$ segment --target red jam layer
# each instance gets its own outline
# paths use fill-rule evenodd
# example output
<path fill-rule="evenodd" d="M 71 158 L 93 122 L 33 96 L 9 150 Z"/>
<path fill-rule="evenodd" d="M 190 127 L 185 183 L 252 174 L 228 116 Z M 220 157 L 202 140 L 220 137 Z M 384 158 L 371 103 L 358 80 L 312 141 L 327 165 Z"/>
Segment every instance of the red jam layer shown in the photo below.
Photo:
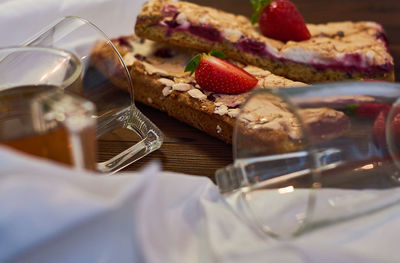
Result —
<path fill-rule="evenodd" d="M 268 57 L 274 60 L 285 63 L 289 61 L 313 67 L 318 70 L 327 70 L 329 69 L 348 73 L 359 72 L 368 76 L 374 76 L 381 72 L 389 72 L 393 71 L 393 64 L 389 62 L 381 65 L 376 65 L 365 67 L 361 66 L 362 60 L 361 54 L 353 53 L 345 55 L 345 59 L 339 60 L 332 60 L 332 62 L 328 64 L 309 63 L 309 64 L 298 62 L 288 59 L 276 57 L 268 51 L 265 43 L 251 38 L 241 37 L 238 41 L 233 43 L 239 50 L 262 57 Z M 201 38 L 214 43 L 226 40 L 221 32 L 209 25 L 193 25 L 189 24 L 183 25 L 178 22 L 177 19 L 179 12 L 175 6 L 171 5 L 165 5 L 162 10 L 162 16 L 169 19 L 152 26 L 160 26 L 164 28 L 166 32 L 166 36 L 170 37 L 175 32 L 180 32 L 184 31 Z M 383 32 L 377 35 L 377 39 L 380 39 L 387 44 L 387 39 L 385 33 Z"/>

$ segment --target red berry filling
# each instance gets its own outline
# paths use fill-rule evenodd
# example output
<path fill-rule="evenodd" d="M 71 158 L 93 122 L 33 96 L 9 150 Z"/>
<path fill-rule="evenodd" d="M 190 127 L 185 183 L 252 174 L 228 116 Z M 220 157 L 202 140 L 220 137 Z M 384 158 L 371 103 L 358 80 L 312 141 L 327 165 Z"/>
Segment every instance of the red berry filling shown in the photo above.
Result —
<path fill-rule="evenodd" d="M 333 135 L 333 136 L 341 133 L 344 131 L 348 130 L 350 127 L 350 122 L 349 118 L 345 115 L 340 119 L 339 120 L 323 119 L 316 122 L 311 123 L 308 125 L 308 129 L 310 133 L 311 136 L 316 139 L 325 139 L 330 136 L 328 135 Z"/>
<path fill-rule="evenodd" d="M 306 63 L 298 62 L 294 62 L 313 67 L 317 70 L 332 70 L 350 73 L 360 72 L 366 77 L 375 77 L 383 72 L 391 72 L 393 69 L 393 64 L 389 62 L 381 65 L 375 65 L 369 66 L 364 63 L 362 56 L 358 53 L 345 54 L 344 59 L 338 60 L 332 60 L 329 64 L 314 63 L 310 61 Z M 220 42 L 228 39 L 224 37 L 223 33 L 210 25 L 203 24 L 201 25 L 181 24 L 176 20 L 180 12 L 174 5 L 165 5 L 162 10 L 162 14 L 164 18 L 171 17 L 172 19 L 158 23 L 157 25 L 166 28 L 166 34 L 169 38 L 173 32 L 178 32 L 185 31 L 209 41 L 214 42 Z M 265 43 L 259 40 L 242 36 L 238 41 L 233 43 L 239 50 L 262 57 L 270 57 L 280 62 L 294 61 L 289 59 L 274 55 L 269 52 Z M 387 39 L 385 33 L 381 31 L 376 37 L 386 43 L 387 43 Z"/>
<path fill-rule="evenodd" d="M 236 46 L 241 50 L 247 52 L 260 56 L 271 56 L 269 55 L 266 49 L 266 44 L 263 42 L 257 41 L 257 40 L 245 37 L 241 37 L 237 43 L 236 41 Z"/>
<path fill-rule="evenodd" d="M 154 56 L 161 57 L 159 58 L 164 58 L 169 59 L 167 58 L 172 58 L 176 55 L 175 54 L 172 49 L 168 48 L 161 48 L 157 49 L 154 53 Z"/>
<path fill-rule="evenodd" d="M 193 25 L 190 25 L 189 30 L 190 33 L 199 37 L 203 38 L 212 42 L 219 42 L 223 40 L 223 38 L 220 32 L 216 29 L 210 26 L 206 25 L 201 25 L 197 26 Z"/>

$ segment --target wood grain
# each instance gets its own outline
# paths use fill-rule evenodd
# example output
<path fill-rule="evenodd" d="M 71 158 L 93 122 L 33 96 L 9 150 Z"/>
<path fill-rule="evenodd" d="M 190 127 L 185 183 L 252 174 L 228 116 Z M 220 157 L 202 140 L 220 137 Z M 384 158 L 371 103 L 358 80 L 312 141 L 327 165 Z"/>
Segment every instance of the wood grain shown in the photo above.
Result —
<path fill-rule="evenodd" d="M 137 105 L 139 109 L 157 125 L 164 133 L 166 137 L 163 146 L 158 150 L 124 169 L 123 171 L 136 171 L 151 161 L 157 160 L 161 163 L 164 170 L 195 175 L 206 176 L 212 178 L 216 170 L 232 162 L 232 146 L 222 142 L 168 116 L 164 113 L 143 105 Z M 307 22 L 312 23 L 324 23 L 330 21 L 341 21 L 350 20 L 354 21 L 367 20 L 375 21 L 382 24 L 386 30 L 390 44 L 390 50 L 395 59 L 396 77 L 399 81 L 400 69 L 396 62 L 400 61 L 400 1 L 388 0 L 377 1 L 373 0 L 339 0 L 331 1 L 309 0 L 293 0 Z M 119 130 L 104 137 L 99 144 L 99 161 L 105 160 L 132 144 L 138 139 L 127 131 Z M 252 11 L 248 0 L 192 0 L 192 2 L 216 7 L 227 11 L 250 16 Z"/>
<path fill-rule="evenodd" d="M 182 173 L 212 177 L 216 169 L 220 168 L 227 165 L 232 162 L 232 146 L 223 142 L 173 118 L 169 117 L 166 113 L 157 110 L 142 104 L 137 104 L 137 107 L 159 127 L 163 132 L 165 136 L 165 140 L 161 148 L 135 163 L 124 169 L 123 171 L 134 171 L 139 169 L 151 161 L 160 161 L 164 170 Z M 130 132 L 125 130 L 118 130 L 103 137 L 99 145 L 99 160 L 105 160 L 120 152 L 139 139 Z"/>

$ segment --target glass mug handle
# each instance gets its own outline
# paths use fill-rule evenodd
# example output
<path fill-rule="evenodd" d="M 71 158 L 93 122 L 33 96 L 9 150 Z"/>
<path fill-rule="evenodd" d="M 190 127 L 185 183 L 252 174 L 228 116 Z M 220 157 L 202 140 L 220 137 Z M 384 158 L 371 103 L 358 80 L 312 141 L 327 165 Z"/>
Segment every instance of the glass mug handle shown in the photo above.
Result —
<path fill-rule="evenodd" d="M 102 136 L 118 129 L 126 129 L 140 137 L 137 143 L 131 143 L 128 149 L 115 154 L 111 159 L 98 163 L 96 170 L 102 173 L 115 173 L 157 149 L 161 147 L 164 137 L 160 129 L 135 107 L 133 100 L 133 84 L 129 71 L 116 47 L 104 32 L 95 25 L 80 17 L 69 16 L 59 19 L 22 45 L 27 46 L 37 46 L 59 48 L 73 53 L 79 58 L 83 67 L 82 72 L 82 87 L 66 87 L 67 91 L 73 92 L 90 101 L 96 106 L 96 113 L 92 117 L 97 121 L 97 139 L 101 138 Z"/>

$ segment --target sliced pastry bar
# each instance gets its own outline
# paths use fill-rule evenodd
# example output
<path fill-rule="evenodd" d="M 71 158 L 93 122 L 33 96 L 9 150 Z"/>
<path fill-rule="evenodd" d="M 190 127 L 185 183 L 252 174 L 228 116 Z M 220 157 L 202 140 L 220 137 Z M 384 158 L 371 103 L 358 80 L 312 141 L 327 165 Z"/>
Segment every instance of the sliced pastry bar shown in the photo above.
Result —
<path fill-rule="evenodd" d="M 194 54 L 192 50 L 181 48 L 147 40 L 140 39 L 135 36 L 128 36 L 113 40 L 131 73 L 134 89 L 135 100 L 166 112 L 171 116 L 228 143 L 232 143 L 232 136 L 236 120 L 241 106 L 248 96 L 248 92 L 236 94 L 226 94 L 203 91 L 197 83 L 194 76 L 190 76 L 188 72 L 184 72 L 185 66 Z M 283 107 L 281 102 L 271 100 L 265 112 L 250 112 L 245 124 L 249 131 L 248 135 L 256 140 L 261 140 L 264 145 L 268 145 L 268 152 L 273 153 L 281 153 L 295 150 L 302 146 L 302 134 L 295 116 Z M 347 130 L 349 125 L 347 116 L 341 112 L 326 108 L 315 108 L 304 113 L 309 122 L 317 125 L 323 121 L 336 125 L 334 129 L 326 130 L 324 136 L 330 133 L 341 134 Z M 254 89 L 260 89 L 267 88 L 272 89 L 297 87 L 307 85 L 300 82 L 295 82 L 273 74 L 268 71 L 252 66 L 248 66 L 231 61 L 257 78 L 258 82 Z M 100 45 L 100 49 L 95 50 L 92 57 L 101 72 L 106 74 L 107 66 L 112 62 L 104 60 L 106 52 Z M 257 133 L 255 127 L 259 127 L 261 124 L 265 132 L 261 135 Z M 116 86 L 122 83 L 115 82 Z"/>
<path fill-rule="evenodd" d="M 149 0 L 143 7 L 137 19 L 135 31 L 138 36 L 175 45 L 204 51 L 208 51 L 214 48 L 223 52 L 230 58 L 246 64 L 257 66 L 287 78 L 308 83 L 326 81 L 367 78 L 394 81 L 394 72 L 393 59 L 388 50 L 387 39 L 384 31 L 379 24 L 372 22 L 337 22 L 317 25 L 311 24 L 307 25 L 311 35 L 310 40 L 284 42 L 265 37 L 256 26 L 252 25 L 246 17 L 225 12 L 212 8 L 181 1 L 176 2 L 167 0 Z"/>

